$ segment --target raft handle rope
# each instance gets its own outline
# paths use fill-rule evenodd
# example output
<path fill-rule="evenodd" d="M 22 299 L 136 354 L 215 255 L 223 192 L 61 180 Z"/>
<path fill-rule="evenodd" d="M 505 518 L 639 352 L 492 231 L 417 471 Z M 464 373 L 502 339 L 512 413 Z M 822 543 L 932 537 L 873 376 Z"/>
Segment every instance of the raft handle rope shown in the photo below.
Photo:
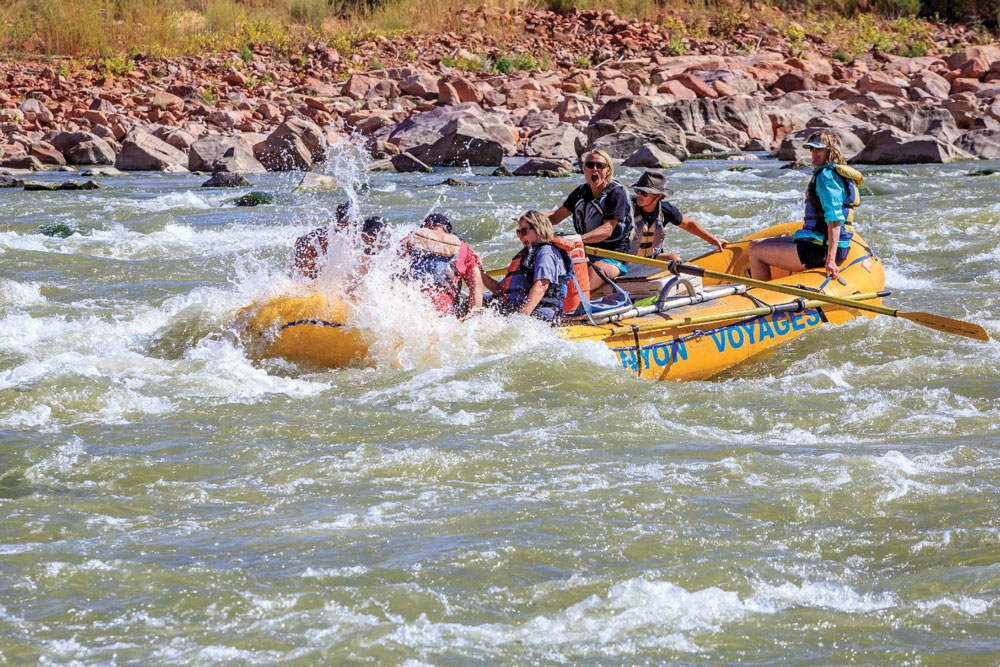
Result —
<path fill-rule="evenodd" d="M 845 271 L 849 268 L 858 263 L 870 258 L 875 258 L 875 256 L 867 246 L 862 246 L 869 254 L 857 258 L 839 270 L 840 272 Z M 830 277 L 827 277 L 818 289 L 823 290 L 830 281 Z M 846 286 L 846 281 L 838 276 L 838 281 L 841 284 Z"/>
<path fill-rule="evenodd" d="M 305 319 L 303 320 L 299 320 L 288 322 L 279 327 L 279 331 L 298 325 L 309 324 L 334 328 L 338 328 L 344 325 L 341 323 L 335 323 L 317 319 Z"/>
<path fill-rule="evenodd" d="M 635 351 L 638 373 L 640 376 L 644 369 L 641 352 L 642 347 L 639 338 L 639 327 L 633 324 L 631 327 L 634 338 L 635 346 Z"/>

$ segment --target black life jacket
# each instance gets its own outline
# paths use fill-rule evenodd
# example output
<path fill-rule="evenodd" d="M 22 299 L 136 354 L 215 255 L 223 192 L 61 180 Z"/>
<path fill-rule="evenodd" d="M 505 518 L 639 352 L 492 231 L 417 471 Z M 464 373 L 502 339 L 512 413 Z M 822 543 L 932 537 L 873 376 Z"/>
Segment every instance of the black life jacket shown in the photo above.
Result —
<path fill-rule="evenodd" d="M 605 215 L 605 202 L 615 189 L 621 189 L 627 203 L 625 219 L 619 221 L 608 238 L 591 244 L 595 247 L 613 251 L 628 252 L 633 223 L 633 215 L 631 203 L 631 199 L 625 186 L 616 180 L 611 180 L 602 192 L 595 198 L 588 201 L 581 197 L 575 206 L 573 213 L 573 223 L 576 233 L 582 235 L 599 227 L 604 223 Z"/>

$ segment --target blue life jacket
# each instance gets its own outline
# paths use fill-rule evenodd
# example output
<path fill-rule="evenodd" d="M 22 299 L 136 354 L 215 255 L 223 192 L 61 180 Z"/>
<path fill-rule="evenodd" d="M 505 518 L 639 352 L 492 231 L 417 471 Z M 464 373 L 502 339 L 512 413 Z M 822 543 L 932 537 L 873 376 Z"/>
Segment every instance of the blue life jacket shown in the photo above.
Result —
<path fill-rule="evenodd" d="M 594 199 L 587 201 L 582 197 L 576 204 L 573 213 L 573 223 L 576 233 L 582 235 L 599 227 L 604 223 L 605 215 L 604 203 L 615 188 L 620 188 L 629 204 L 626 208 L 626 219 L 619 220 L 609 237 L 601 241 L 591 243 L 592 246 L 613 251 L 628 252 L 633 224 L 633 214 L 631 204 L 631 199 L 625 186 L 616 180 L 611 180 L 602 192 Z"/>
<path fill-rule="evenodd" d="M 568 253 L 550 242 L 541 242 L 527 246 L 517 253 L 512 260 L 505 278 L 502 282 L 506 299 L 523 303 L 535 281 L 534 274 L 535 257 L 539 248 L 543 246 L 550 246 L 555 249 L 564 265 L 565 272 L 558 282 L 551 282 L 539 303 L 537 307 L 550 307 L 557 313 L 561 312 L 573 269 L 572 261 Z"/>
<path fill-rule="evenodd" d="M 405 276 L 428 287 L 441 290 L 453 301 L 457 302 L 461 287 L 460 278 L 458 274 L 454 258 L 444 256 L 414 248 L 409 248 L 409 266 Z"/>
<path fill-rule="evenodd" d="M 802 229 L 796 232 L 793 238 L 797 241 L 806 241 L 827 246 L 828 225 L 822 202 L 817 192 L 817 179 L 825 170 L 831 170 L 842 182 L 844 189 L 844 198 L 841 204 L 844 218 L 841 228 L 838 247 L 847 248 L 853 235 L 853 211 L 860 203 L 860 195 L 857 185 L 864 180 L 860 172 L 844 165 L 827 164 L 817 169 L 808 185 L 805 203 L 804 223 Z"/>

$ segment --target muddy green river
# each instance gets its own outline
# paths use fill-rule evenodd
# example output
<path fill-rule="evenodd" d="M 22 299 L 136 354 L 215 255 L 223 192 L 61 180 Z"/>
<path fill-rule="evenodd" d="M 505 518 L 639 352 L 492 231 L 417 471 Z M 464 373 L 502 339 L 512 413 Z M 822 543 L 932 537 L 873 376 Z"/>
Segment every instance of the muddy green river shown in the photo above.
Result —
<path fill-rule="evenodd" d="M 536 320 L 487 317 L 469 323 L 437 319 L 388 297 L 368 303 L 365 316 L 395 343 L 374 349 L 371 367 L 316 371 L 278 360 L 252 361 L 228 326 L 240 308 L 287 283 L 293 239 L 328 220 L 345 193 L 298 193 L 296 175 L 253 176 L 254 188 L 275 194 L 273 205 L 239 209 L 230 202 L 244 191 L 199 189 L 205 175 L 134 174 L 105 179 L 97 192 L 0 192 L 0 664 L 105 665 L 730 665 L 993 665 L 1000 657 L 1000 344 L 950 336 L 895 318 L 862 319 L 810 332 L 768 356 L 701 383 L 637 381 L 601 343 L 566 343 Z M 1000 175 L 968 176 L 987 162 L 869 172 L 857 228 L 886 264 L 888 305 L 976 322 L 1000 338 Z M 510 217 L 530 208 L 554 209 L 581 179 L 492 178 L 487 170 L 444 170 L 431 175 L 362 172 L 345 151 L 326 168 L 354 193 L 362 215 L 383 214 L 399 238 L 430 211 L 446 212 L 489 267 L 505 265 L 519 246 Z M 768 161 L 695 160 L 668 172 L 676 206 L 714 233 L 732 241 L 771 224 L 799 218 L 807 175 Z M 667 248 L 689 258 L 711 249 L 693 235 L 671 228 Z M 475 185 L 440 185 L 448 175 Z M 630 184 L 640 171 L 617 171 Z"/>

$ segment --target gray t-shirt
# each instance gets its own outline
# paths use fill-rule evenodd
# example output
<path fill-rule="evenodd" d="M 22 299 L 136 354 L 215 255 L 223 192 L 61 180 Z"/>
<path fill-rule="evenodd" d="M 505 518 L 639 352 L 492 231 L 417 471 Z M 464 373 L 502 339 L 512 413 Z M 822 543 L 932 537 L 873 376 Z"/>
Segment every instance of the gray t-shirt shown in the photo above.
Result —
<path fill-rule="evenodd" d="M 550 245 L 542 245 L 537 248 L 534 258 L 534 281 L 543 280 L 549 280 L 551 284 L 558 284 L 566 274 L 565 265 L 557 249 Z M 519 278 L 511 283 L 511 289 L 525 289 L 517 294 L 517 305 L 522 306 L 533 283 L 525 285 L 518 284 Z M 532 314 L 543 319 L 552 320 L 556 314 L 554 309 L 539 304 Z"/>

